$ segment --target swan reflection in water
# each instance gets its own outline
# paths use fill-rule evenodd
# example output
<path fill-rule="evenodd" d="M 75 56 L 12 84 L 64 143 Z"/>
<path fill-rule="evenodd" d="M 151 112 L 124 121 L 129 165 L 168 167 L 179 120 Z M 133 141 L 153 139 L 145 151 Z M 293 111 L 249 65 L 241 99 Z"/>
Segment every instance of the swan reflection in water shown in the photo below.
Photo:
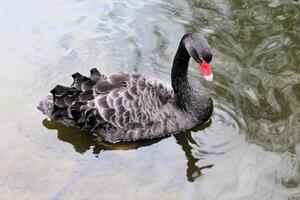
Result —
<path fill-rule="evenodd" d="M 94 155 L 98 158 L 102 151 L 109 150 L 128 150 L 137 149 L 143 147 L 149 146 L 158 142 L 164 139 L 173 136 L 168 136 L 163 138 L 159 138 L 153 139 L 124 142 L 119 142 L 114 144 L 103 141 L 99 141 L 96 136 L 95 136 L 88 131 L 81 130 L 76 128 L 68 127 L 58 122 L 46 119 L 43 119 L 43 125 L 48 129 L 57 130 L 57 138 L 62 141 L 72 144 L 76 152 L 83 154 L 87 151 L 91 149 Z M 193 132 L 197 132 L 203 130 L 211 125 L 211 119 L 209 121 L 202 125 L 194 128 L 190 130 L 173 135 L 176 140 L 177 144 L 179 144 L 184 152 L 185 156 L 187 160 L 187 170 L 186 174 L 188 181 L 192 182 L 202 174 L 200 170 L 213 167 L 213 164 L 206 165 L 199 168 L 196 163 L 199 161 L 199 158 L 195 158 L 192 153 L 193 147 L 190 145 L 195 145 L 199 146 L 199 144 L 194 140 L 192 136 Z"/>

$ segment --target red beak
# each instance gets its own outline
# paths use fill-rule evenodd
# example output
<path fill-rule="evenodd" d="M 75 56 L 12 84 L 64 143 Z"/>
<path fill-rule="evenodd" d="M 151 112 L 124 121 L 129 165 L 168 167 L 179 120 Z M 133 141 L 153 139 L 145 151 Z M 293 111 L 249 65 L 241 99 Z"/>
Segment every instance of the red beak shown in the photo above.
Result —
<path fill-rule="evenodd" d="M 203 76 L 205 80 L 210 81 L 214 80 L 213 79 L 213 75 L 212 73 L 210 64 L 205 61 L 205 60 L 201 58 L 202 62 L 200 65 L 201 71 Z"/>

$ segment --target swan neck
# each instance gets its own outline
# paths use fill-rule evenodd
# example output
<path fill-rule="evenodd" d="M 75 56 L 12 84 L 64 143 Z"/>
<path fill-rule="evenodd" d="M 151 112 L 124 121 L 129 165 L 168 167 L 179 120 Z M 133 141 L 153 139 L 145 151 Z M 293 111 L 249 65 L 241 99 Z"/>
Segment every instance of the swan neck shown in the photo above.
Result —
<path fill-rule="evenodd" d="M 171 80 L 173 89 L 176 96 L 176 98 L 179 102 L 180 104 L 180 101 L 184 100 L 184 97 L 191 93 L 193 90 L 188 81 L 188 68 L 190 57 L 189 53 L 185 47 L 183 40 L 182 39 L 179 46 L 174 58 L 171 75 Z"/>

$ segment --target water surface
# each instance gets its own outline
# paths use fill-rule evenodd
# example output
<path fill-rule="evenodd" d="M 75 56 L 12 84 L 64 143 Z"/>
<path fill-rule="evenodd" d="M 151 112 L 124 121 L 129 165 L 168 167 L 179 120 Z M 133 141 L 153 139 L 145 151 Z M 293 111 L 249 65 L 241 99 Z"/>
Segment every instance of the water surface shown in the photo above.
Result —
<path fill-rule="evenodd" d="M 160 0 L 126 1 L 114 0 L 109 2 L 88 0 L 78 1 L 30 1 L 23 2 L 12 0 L 0 4 L 0 58 L 1 108 L 0 119 L 2 123 L 0 138 L 0 199 L 164 199 L 247 200 L 258 199 L 271 200 L 300 199 L 299 161 L 300 157 L 300 36 L 300 1 L 287 0 L 241 1 L 236 0 L 200 1 L 193 0 L 183 1 Z M 170 82 L 171 63 L 181 36 L 187 32 L 200 32 L 207 38 L 212 47 L 214 56 L 213 61 L 214 80 L 211 84 L 204 81 L 195 62 L 190 63 L 189 79 L 192 85 L 210 94 L 214 101 L 215 109 L 211 120 L 206 124 L 193 130 L 162 139 L 113 145 L 99 142 L 87 132 L 65 127 L 57 123 L 45 120 L 43 115 L 36 109 L 37 102 L 57 84 L 65 85 L 71 83 L 71 74 L 77 72 L 87 74 L 92 67 L 96 67 L 103 73 L 127 72 L 144 73 Z"/>

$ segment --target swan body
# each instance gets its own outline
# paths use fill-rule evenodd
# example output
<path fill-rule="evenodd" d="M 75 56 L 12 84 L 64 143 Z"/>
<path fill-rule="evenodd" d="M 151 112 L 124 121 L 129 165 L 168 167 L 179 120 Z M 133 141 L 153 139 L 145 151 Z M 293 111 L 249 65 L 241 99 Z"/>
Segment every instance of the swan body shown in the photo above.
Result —
<path fill-rule="evenodd" d="M 38 108 L 51 119 L 59 121 L 66 125 L 92 131 L 96 135 L 107 141 L 112 142 L 146 139 L 160 137 L 175 133 L 192 128 L 205 122 L 209 119 L 212 113 L 213 105 L 211 98 L 204 93 L 191 87 L 187 80 L 187 71 L 190 54 L 193 54 L 192 50 L 202 52 L 208 50 L 208 45 L 201 36 L 186 34 L 182 39 L 175 57 L 172 70 L 172 85 L 146 75 L 140 74 L 116 74 L 106 75 L 102 74 L 95 68 L 91 70 L 89 78 L 78 73 L 72 75 L 74 82 L 68 87 L 58 85 L 51 91 L 51 95 L 46 96 L 40 103 Z M 204 56 L 209 63 L 212 58 L 204 54 L 198 61 L 203 63 Z M 195 47 L 186 47 L 195 44 Z M 190 40 L 196 40 L 189 43 Z"/>

